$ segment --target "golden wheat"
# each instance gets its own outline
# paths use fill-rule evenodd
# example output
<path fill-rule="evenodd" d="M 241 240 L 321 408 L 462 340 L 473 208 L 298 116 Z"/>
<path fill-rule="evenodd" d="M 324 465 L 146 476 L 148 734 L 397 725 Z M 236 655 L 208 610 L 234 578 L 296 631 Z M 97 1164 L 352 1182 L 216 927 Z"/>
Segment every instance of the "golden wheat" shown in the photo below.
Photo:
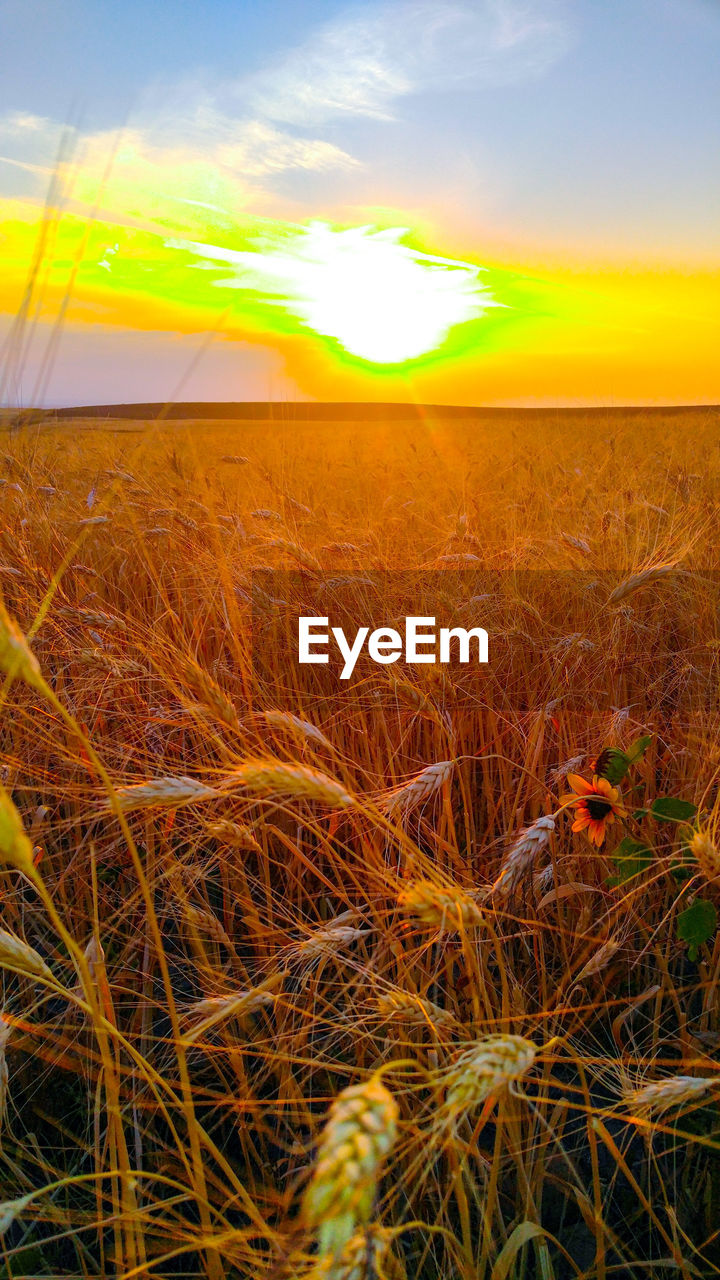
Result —
<path fill-rule="evenodd" d="M 237 791 L 245 791 L 264 798 L 314 800 L 330 808 L 345 809 L 353 806 L 353 798 L 342 784 L 323 773 L 308 766 L 297 764 L 287 764 L 279 760 L 255 758 L 242 763 L 230 774 L 217 783 L 218 791 L 231 794 Z"/>
<path fill-rule="evenodd" d="M 689 847 L 697 862 L 701 873 L 707 881 L 713 882 L 720 877 L 720 852 L 717 848 L 710 833 L 705 830 L 697 830 L 690 841 Z"/>
<path fill-rule="evenodd" d="M 615 604 L 619 603 L 645 586 L 651 585 L 666 577 L 676 570 L 679 561 L 670 561 L 666 563 L 647 566 L 626 578 L 613 590 L 608 598 L 608 604 Z"/>
<path fill-rule="evenodd" d="M 229 819 L 220 819 L 215 821 L 209 822 L 205 825 L 205 832 L 221 843 L 239 849 L 253 849 L 261 852 L 262 848 L 256 836 L 251 828 L 245 825 Z"/>
<path fill-rule="evenodd" d="M 692 963 L 677 924 L 689 889 L 670 874 L 688 828 L 628 818 L 628 833 L 653 845 L 653 865 L 615 892 L 604 884 L 624 831 L 614 826 L 601 853 L 591 848 L 567 811 L 549 816 L 559 782 L 603 750 L 653 733 L 653 743 L 623 785 L 640 813 L 659 795 L 714 798 L 717 766 L 717 555 L 707 535 L 720 483 L 716 412 L 680 419 L 613 415 L 593 416 L 546 420 L 541 451 L 534 420 L 387 431 L 318 428 L 310 450 L 293 424 L 92 425 L 81 433 L 49 420 L 8 434 L 0 497 L 2 747 L 0 829 L 5 975 L 0 1040 L 10 1062 L 11 1110 L 0 1152 L 6 1270 L 19 1273 L 228 1276 L 370 1280 L 395 1273 L 391 1240 L 414 1280 L 471 1280 L 507 1270 L 551 1276 L 580 1265 L 587 1279 L 712 1256 L 717 1231 L 708 1128 L 720 1089 L 711 1065 L 720 1023 L 713 995 L 718 939 L 709 937 Z M 287 620 L 315 610 L 363 624 L 436 611 L 438 623 L 487 624 L 495 650 L 487 668 L 380 667 L 347 691 L 328 668 L 298 671 Z M 682 1130 L 682 1157 L 640 1177 L 631 1126 L 703 1107 Z M 402 1141 L 395 1101 L 363 1084 L 361 1110 L 321 1135 L 325 1102 L 350 1081 L 378 1081 L 378 1066 L 402 1082 Z M 694 848 L 697 897 L 717 905 L 715 822 L 703 812 Z M 112 520 L 80 527 L 88 492 L 109 479 Z M 609 1080 L 626 1080 L 629 1060 L 638 1074 L 609 1108 L 628 1140 L 603 1127 Z M 272 590 L 251 576 L 258 559 L 288 566 Z M 253 468 L 216 465 L 244 449 Z M 316 1176 L 307 1165 L 316 1126 L 320 1148 Z M 678 1076 L 647 1083 L 649 1063 Z M 62 988 L 73 962 L 81 984 Z M 680 1195 L 680 1173 L 698 1194 Z M 507 681 L 503 652 L 516 650 Z M 408 568 L 435 565 L 438 578 Z"/>
<path fill-rule="evenodd" d="M 478 1105 L 490 1096 L 526 1074 L 532 1067 L 537 1054 L 537 1047 L 524 1037 L 498 1034 L 481 1039 L 466 1049 L 443 1076 L 442 1081 L 446 1089 L 446 1109 L 452 1118 Z"/>
<path fill-rule="evenodd" d="M 462 890 L 453 886 L 439 886 L 428 880 L 421 880 L 410 884 L 398 894 L 398 906 L 400 911 L 415 918 L 428 927 L 449 931 L 460 931 L 482 923 L 482 914 L 474 900 Z"/>
<path fill-rule="evenodd" d="M 46 686 L 41 673 L 39 662 L 30 649 L 20 628 L 8 613 L 1 598 L 0 601 L 0 670 L 12 680 L 21 679 L 33 688 L 44 692 Z"/>
<path fill-rule="evenodd" d="M 313 1176 L 305 1194 L 304 1209 L 307 1224 L 317 1229 L 320 1254 L 335 1254 L 346 1245 L 357 1228 L 370 1221 L 379 1177 L 383 1163 L 394 1145 L 397 1136 L 398 1108 L 392 1095 L 376 1076 L 364 1082 L 347 1088 L 334 1100 L 320 1140 Z"/>
<path fill-rule="evenodd" d="M 288 541 L 281 539 L 274 539 L 266 544 L 269 548 L 277 549 L 285 552 L 293 558 L 304 567 L 318 574 L 322 572 L 322 568 L 316 557 L 306 549 L 294 542 Z"/>
<path fill-rule="evenodd" d="M 306 1280 L 406 1280 L 406 1271 L 401 1261 L 393 1250 L 391 1233 L 376 1224 L 370 1224 L 364 1229 L 355 1233 L 338 1253 L 328 1255 L 316 1262 Z"/>
<path fill-rule="evenodd" d="M 625 1105 L 636 1114 L 645 1115 L 664 1112 L 699 1100 L 720 1084 L 718 1077 L 699 1077 L 676 1075 L 656 1082 L 652 1082 L 634 1090 L 627 1091 L 624 1096 Z"/>
<path fill-rule="evenodd" d="M 452 776 L 454 765 L 449 759 L 428 766 L 407 782 L 383 794 L 378 800 L 378 808 L 392 815 L 399 811 L 405 814 L 412 812 L 442 789 Z"/>
<path fill-rule="evenodd" d="M 130 812 L 140 809 L 160 807 L 176 807 L 203 802 L 217 797 L 219 793 L 211 787 L 187 776 L 162 777 L 125 787 L 119 787 L 115 789 L 116 800 L 123 812 Z M 111 808 L 111 801 L 104 801 L 105 808 Z"/>
<path fill-rule="evenodd" d="M 441 1008 L 435 1003 L 420 996 L 401 991 L 389 991 L 376 998 L 376 1009 L 383 1021 L 396 1021 L 418 1026 L 432 1026 L 436 1028 L 448 1028 L 456 1023 L 455 1016 L 450 1012 Z"/>
<path fill-rule="evenodd" d="M 369 930 L 343 923 L 335 923 L 319 929 L 290 949 L 289 954 L 292 958 L 300 959 L 305 966 L 315 964 L 326 956 L 337 953 L 368 934 Z"/>
<path fill-rule="evenodd" d="M 288 730 L 307 740 L 312 741 L 332 751 L 332 745 L 324 734 L 316 726 L 292 713 L 279 710 L 268 710 L 261 713 L 262 719 L 271 726 Z"/>
<path fill-rule="evenodd" d="M 11 798 L 0 782 L 0 860 L 8 863 L 30 875 L 33 871 L 33 846 L 25 832 L 21 818 Z"/>
<path fill-rule="evenodd" d="M 15 935 L 4 929 L 0 929 L 0 968 L 5 968 L 16 973 L 33 977 L 37 977 L 54 981 L 54 977 L 51 970 L 36 950 Z"/>
<path fill-rule="evenodd" d="M 537 859 L 547 846 L 551 835 L 555 829 L 555 818 L 550 816 L 541 816 L 519 833 L 505 856 L 498 876 L 492 888 L 492 894 L 499 899 L 506 899 L 514 893 L 520 884 L 534 869 Z"/>
<path fill-rule="evenodd" d="M 604 970 L 611 961 L 618 951 L 622 944 L 622 938 L 610 938 L 600 946 L 593 956 L 585 963 L 574 979 L 575 982 L 580 982 Z"/>

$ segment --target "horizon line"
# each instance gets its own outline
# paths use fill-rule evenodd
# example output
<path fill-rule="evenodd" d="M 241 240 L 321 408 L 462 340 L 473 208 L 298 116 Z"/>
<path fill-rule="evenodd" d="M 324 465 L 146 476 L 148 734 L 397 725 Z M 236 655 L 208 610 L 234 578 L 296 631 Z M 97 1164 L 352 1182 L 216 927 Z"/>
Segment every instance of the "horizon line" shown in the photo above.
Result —
<path fill-rule="evenodd" d="M 488 415 L 501 417 L 521 413 L 537 416 L 579 413 L 606 414 L 661 414 L 720 410 L 720 404 L 709 402 L 675 404 L 637 403 L 618 405 L 579 404 L 567 405 L 503 405 L 429 404 L 410 401 L 241 400 L 235 401 L 209 401 L 196 400 L 174 402 L 146 401 L 15 409 L 9 406 L 0 407 L 0 415 L 29 424 L 46 418 L 65 419 L 76 417 L 177 420 L 193 418 L 232 418 L 252 420 L 310 420 L 319 418 L 356 420 L 366 417 L 420 417 L 425 415 L 453 417 Z"/>

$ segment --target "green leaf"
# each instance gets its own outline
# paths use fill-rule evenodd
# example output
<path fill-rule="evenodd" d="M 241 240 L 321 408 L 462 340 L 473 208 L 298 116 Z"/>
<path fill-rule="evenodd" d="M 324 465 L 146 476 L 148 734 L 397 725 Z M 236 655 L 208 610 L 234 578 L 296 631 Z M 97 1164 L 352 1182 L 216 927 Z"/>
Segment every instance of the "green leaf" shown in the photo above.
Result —
<path fill-rule="evenodd" d="M 677 934 L 679 938 L 689 944 L 688 955 L 691 961 L 697 960 L 699 952 L 699 947 L 711 939 L 716 931 L 718 920 L 718 913 L 713 903 L 704 899 L 696 898 L 692 904 L 677 917 Z"/>
<path fill-rule="evenodd" d="M 689 822 L 695 815 L 698 809 L 693 803 L 670 796 L 656 798 L 652 803 L 650 812 L 658 821 L 677 822 Z"/>
<path fill-rule="evenodd" d="M 652 735 L 637 738 L 631 745 L 626 753 L 628 761 L 631 766 L 639 762 L 652 741 Z"/>
<path fill-rule="evenodd" d="M 620 748 L 608 747 L 603 749 L 597 759 L 595 766 L 595 772 L 598 777 L 604 778 L 614 786 L 618 784 L 624 777 L 630 765 L 630 759 Z"/>
<path fill-rule="evenodd" d="M 653 859 L 652 851 L 648 846 L 629 837 L 625 837 L 620 843 L 611 856 L 611 860 L 615 865 L 617 873 L 606 881 L 610 885 L 621 885 L 647 870 Z"/>
<path fill-rule="evenodd" d="M 635 821 L 639 821 L 645 817 L 646 817 L 649 812 L 648 808 L 639 808 L 633 812 L 632 816 Z"/>
<path fill-rule="evenodd" d="M 619 784 L 623 779 L 631 766 L 639 762 L 652 739 L 651 735 L 639 738 L 633 742 L 627 752 L 615 747 L 607 747 L 602 750 L 596 761 L 595 772 L 598 777 L 603 777 L 614 786 Z"/>
<path fill-rule="evenodd" d="M 698 864 L 688 847 L 684 847 L 678 857 L 671 859 L 669 867 L 670 873 L 677 882 L 682 882 L 692 878 L 698 872 Z"/>

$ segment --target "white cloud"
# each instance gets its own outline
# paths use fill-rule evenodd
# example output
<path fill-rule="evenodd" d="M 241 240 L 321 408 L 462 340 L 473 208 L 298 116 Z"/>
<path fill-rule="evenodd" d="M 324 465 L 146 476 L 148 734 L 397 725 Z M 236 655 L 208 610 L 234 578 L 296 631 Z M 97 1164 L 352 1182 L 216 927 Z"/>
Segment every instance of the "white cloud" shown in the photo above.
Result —
<path fill-rule="evenodd" d="M 44 117 L 25 112 L 13 111 L 0 118 L 0 136 L 30 135 L 44 132 L 50 122 Z"/>
<path fill-rule="evenodd" d="M 54 163 L 57 158 L 62 131 L 61 127 L 47 118 L 22 112 L 11 111 L 0 116 L 0 158 L 3 162 L 28 172 L 46 176 L 50 174 Z"/>
<path fill-rule="evenodd" d="M 185 98 L 181 112 L 144 110 L 130 126 L 79 134 L 48 119 L 11 113 L 0 117 L 0 184 L 5 194 L 36 199 L 43 197 L 47 177 L 56 167 L 60 139 L 64 134 L 69 142 L 66 170 L 65 196 L 79 206 L 94 207 L 97 200 L 105 212 L 149 224 L 157 220 L 163 224 L 192 225 L 193 217 L 182 215 L 180 206 L 211 209 L 229 216 L 261 197 L 268 182 L 282 174 L 301 171 L 322 174 L 354 168 L 358 162 L 335 144 L 312 136 L 297 136 L 263 119 L 231 117 L 210 98 L 198 92 L 194 101 Z"/>
<path fill-rule="evenodd" d="M 272 67 L 238 87 L 255 111 L 271 119 L 299 125 L 314 125 L 354 115 L 389 120 L 395 100 L 407 94 L 458 87 L 481 87 L 513 82 L 541 74 L 568 49 L 571 37 L 564 0 L 476 0 L 472 3 L 430 0 L 397 0 L 391 3 L 371 3 L 349 9 L 339 18 L 317 30 L 303 45 L 289 52 Z"/>
<path fill-rule="evenodd" d="M 101 192 L 101 212 L 149 224 L 192 228 L 202 206 L 226 217 L 273 201 L 279 176 L 316 174 L 327 205 L 327 177 L 357 169 L 358 160 L 324 134 L 323 124 L 360 117 L 389 118 L 397 100 L 414 93 L 495 84 L 540 73 L 562 53 L 569 39 L 560 0 L 373 0 L 343 12 L 336 20 L 313 31 L 304 44 L 249 81 L 211 85 L 197 79 L 155 84 L 127 127 L 75 134 L 68 170 L 73 170 L 72 190 L 77 205 L 93 207 Z M 0 179 L 6 194 L 41 199 L 48 174 L 56 165 L 61 137 L 73 134 L 59 122 L 16 111 L 0 117 Z M 309 188 L 301 179 L 300 188 L 307 199 Z"/>
<path fill-rule="evenodd" d="M 300 138 L 282 132 L 264 122 L 251 120 L 232 128 L 232 135 L 216 145 L 215 158 L 220 167 L 251 177 L 268 175 L 294 169 L 320 171 L 351 168 L 357 163 L 352 157 L 333 144 L 323 140 Z"/>

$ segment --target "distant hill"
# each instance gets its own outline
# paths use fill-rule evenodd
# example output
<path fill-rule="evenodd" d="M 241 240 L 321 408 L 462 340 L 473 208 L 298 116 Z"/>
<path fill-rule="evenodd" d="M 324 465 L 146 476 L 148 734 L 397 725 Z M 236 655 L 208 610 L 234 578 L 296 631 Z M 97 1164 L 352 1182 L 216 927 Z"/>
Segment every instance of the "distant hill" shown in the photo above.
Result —
<path fill-rule="evenodd" d="M 78 418 L 148 420 L 229 419 L 292 422 L 317 421 L 403 421 L 430 418 L 466 419 L 470 417 L 513 418 L 522 417 L 555 418 L 559 415 L 597 415 L 601 420 L 613 416 L 679 415 L 695 411 L 716 411 L 720 406 L 645 406 L 501 407 L 442 405 L 419 405 L 411 403 L 353 402 L 262 402 L 203 402 L 114 404 L 64 407 L 46 410 L 27 410 L 22 413 L 24 420 Z"/>

